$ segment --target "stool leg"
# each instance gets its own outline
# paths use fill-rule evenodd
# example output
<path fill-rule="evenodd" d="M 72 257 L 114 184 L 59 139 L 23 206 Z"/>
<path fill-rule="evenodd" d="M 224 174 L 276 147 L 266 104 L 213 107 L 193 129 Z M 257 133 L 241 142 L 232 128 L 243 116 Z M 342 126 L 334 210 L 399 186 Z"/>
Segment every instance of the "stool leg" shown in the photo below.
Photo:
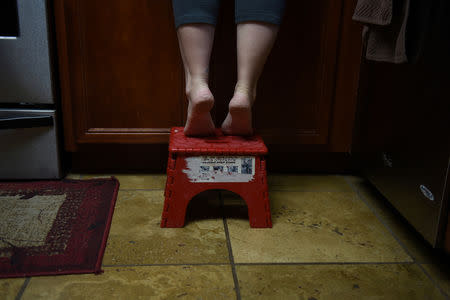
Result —
<path fill-rule="evenodd" d="M 270 207 L 270 203 L 267 190 L 263 191 L 257 189 L 253 189 L 253 191 L 247 191 L 243 197 L 247 204 L 249 217 L 250 226 L 253 228 L 271 228 L 272 226 Z"/>
<path fill-rule="evenodd" d="M 192 197 L 192 195 L 183 192 L 172 189 L 173 190 L 166 191 L 164 206 L 160 227 L 164 228 L 180 228 L 184 226 L 185 222 L 186 210 L 189 202 Z"/>

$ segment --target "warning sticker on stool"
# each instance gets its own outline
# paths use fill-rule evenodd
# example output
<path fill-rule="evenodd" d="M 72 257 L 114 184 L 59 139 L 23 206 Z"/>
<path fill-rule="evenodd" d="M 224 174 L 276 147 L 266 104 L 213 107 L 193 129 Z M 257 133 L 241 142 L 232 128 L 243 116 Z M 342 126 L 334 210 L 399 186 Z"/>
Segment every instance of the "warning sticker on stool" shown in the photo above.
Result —
<path fill-rule="evenodd" d="M 185 159 L 187 168 L 182 171 L 188 176 L 188 177 L 191 182 L 249 182 L 253 180 L 255 173 L 255 157 L 231 156 L 197 156 L 195 157 L 188 157 Z"/>

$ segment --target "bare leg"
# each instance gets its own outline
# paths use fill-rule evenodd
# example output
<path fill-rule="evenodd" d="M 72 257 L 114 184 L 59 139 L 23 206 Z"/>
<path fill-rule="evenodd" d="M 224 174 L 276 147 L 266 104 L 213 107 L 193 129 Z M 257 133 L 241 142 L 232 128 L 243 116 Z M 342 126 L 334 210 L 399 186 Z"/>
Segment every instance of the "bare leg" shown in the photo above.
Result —
<path fill-rule="evenodd" d="M 238 81 L 235 87 L 234 95 L 229 104 L 229 112 L 221 127 L 224 134 L 237 135 L 250 135 L 253 133 L 251 108 L 256 96 L 256 90 L 257 82 L 260 76 L 267 58 L 275 40 L 279 26 L 273 24 L 257 22 L 245 22 L 237 25 L 237 52 L 238 74 Z"/>
<path fill-rule="evenodd" d="M 184 66 L 186 82 L 186 94 L 189 102 L 187 119 L 184 130 L 185 134 L 191 136 L 205 136 L 214 134 L 215 127 L 210 114 L 210 111 L 214 104 L 214 98 L 208 86 L 209 63 L 214 36 L 214 26 L 207 24 L 187 24 L 179 27 L 177 31 L 181 54 Z"/>

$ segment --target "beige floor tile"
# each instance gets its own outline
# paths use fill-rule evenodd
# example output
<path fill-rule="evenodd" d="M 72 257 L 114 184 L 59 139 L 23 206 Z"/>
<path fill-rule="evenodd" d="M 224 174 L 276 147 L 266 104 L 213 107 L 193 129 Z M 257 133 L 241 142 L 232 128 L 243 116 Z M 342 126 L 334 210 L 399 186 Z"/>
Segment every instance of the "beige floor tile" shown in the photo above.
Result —
<path fill-rule="evenodd" d="M 398 215 L 391 206 L 386 204 L 386 201 L 382 195 L 371 185 L 366 181 L 364 180 L 359 182 L 354 182 L 353 185 L 357 190 L 359 194 L 370 206 L 383 222 L 383 223 L 387 225 L 392 232 L 407 249 L 410 255 L 419 262 L 426 263 L 431 262 L 433 255 L 433 249 L 416 231 L 406 224 L 405 220 Z"/>
<path fill-rule="evenodd" d="M 68 173 L 65 178 L 66 179 L 79 179 L 81 178 L 81 174 L 72 173 Z"/>
<path fill-rule="evenodd" d="M 149 267 L 117 268 L 105 268 L 105 273 L 98 275 L 78 275 L 47 277 L 38 277 L 32 278 L 22 298 L 23 300 L 32 299 L 43 299 L 47 300 L 58 299 L 87 299 L 91 300 L 102 299 L 233 299 L 235 296 L 233 280 L 230 266 L 168 266 L 164 267 L 153 266 Z"/>
<path fill-rule="evenodd" d="M 441 288 L 447 295 L 450 299 L 450 262 L 445 262 L 447 263 L 433 264 L 423 264 L 424 269 L 428 272 L 433 279 L 436 280 Z"/>
<path fill-rule="evenodd" d="M 277 192 L 270 192 L 273 229 L 251 229 L 248 222 L 248 218 L 228 218 L 228 225 L 234 259 L 237 263 L 273 262 L 392 262 L 411 261 L 411 259 L 391 235 L 366 206 L 354 193 L 342 192 Z"/>
<path fill-rule="evenodd" d="M 164 200 L 163 191 L 120 191 L 118 197 L 103 263 L 107 265 L 152 264 L 183 263 L 228 263 L 229 259 L 222 217 L 213 216 L 212 218 L 200 217 L 195 220 L 188 221 L 184 228 L 160 228 L 161 215 Z M 204 208 L 208 206 L 206 202 L 201 202 Z M 210 200 L 219 200 L 216 193 L 215 198 Z"/>
<path fill-rule="evenodd" d="M 356 175 L 343 175 L 343 177 L 351 183 L 359 183 L 365 181 L 364 177 Z"/>
<path fill-rule="evenodd" d="M 335 175 L 302 175 L 280 174 L 268 174 L 268 185 L 270 190 L 295 191 L 337 191 L 352 192 L 351 187 L 348 185 L 343 176 Z"/>
<path fill-rule="evenodd" d="M 379 265 L 295 265 L 236 266 L 242 299 L 333 299 L 390 299 L 394 300 L 405 299 L 411 300 L 418 299 L 444 299 L 444 297 L 417 265 L 409 264 L 400 265 L 394 264 Z"/>
<path fill-rule="evenodd" d="M 82 179 L 100 178 L 114 176 L 119 180 L 120 184 L 120 189 L 165 189 L 166 175 L 164 174 L 139 174 L 135 175 L 123 174 L 82 174 Z"/>
<path fill-rule="evenodd" d="M 0 279 L 0 299 L 5 300 L 11 300 L 15 299 L 23 284 L 25 280 L 24 278 L 12 278 L 10 279 Z"/>

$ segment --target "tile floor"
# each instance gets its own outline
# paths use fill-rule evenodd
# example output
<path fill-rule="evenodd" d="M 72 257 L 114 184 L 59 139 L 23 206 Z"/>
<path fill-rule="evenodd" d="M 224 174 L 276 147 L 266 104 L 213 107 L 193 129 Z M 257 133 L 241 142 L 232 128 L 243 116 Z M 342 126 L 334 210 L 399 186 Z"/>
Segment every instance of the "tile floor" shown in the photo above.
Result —
<path fill-rule="evenodd" d="M 245 204 L 239 197 L 227 191 L 212 191 L 201 194 L 190 202 L 187 225 L 181 229 L 160 229 L 159 225 L 163 201 L 164 175 L 115 175 L 121 184 L 103 264 L 103 275 L 76 275 L 0 280 L 0 299 L 276 299 L 450 299 L 450 265 L 436 255 L 385 203 L 380 195 L 365 181 L 358 177 L 333 175 L 269 175 L 269 184 L 273 224 L 273 229 L 249 229 Z M 68 178 L 81 179 L 109 176 L 109 174 L 86 175 L 70 174 Z"/>

